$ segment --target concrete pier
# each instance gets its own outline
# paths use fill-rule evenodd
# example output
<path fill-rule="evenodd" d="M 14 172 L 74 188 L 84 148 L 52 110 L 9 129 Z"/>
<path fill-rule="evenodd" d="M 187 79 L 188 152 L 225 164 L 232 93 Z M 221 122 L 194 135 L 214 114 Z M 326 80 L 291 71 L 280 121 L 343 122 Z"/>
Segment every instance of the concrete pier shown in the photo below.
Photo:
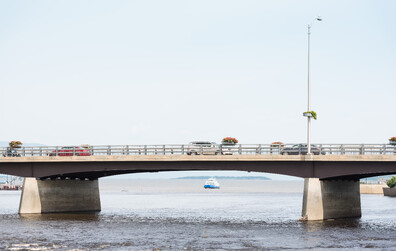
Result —
<path fill-rule="evenodd" d="M 101 210 L 98 180 L 38 180 L 35 178 L 25 178 L 21 198 L 19 210 L 19 214 L 48 213 L 75 212 L 96 212 Z"/>
<path fill-rule="evenodd" d="M 320 220 L 344 218 L 357 218 L 361 217 L 360 188 L 359 181 L 335 180 L 326 180 L 322 181 L 317 178 L 305 178 L 304 185 L 304 191 L 302 215 L 302 220 Z"/>

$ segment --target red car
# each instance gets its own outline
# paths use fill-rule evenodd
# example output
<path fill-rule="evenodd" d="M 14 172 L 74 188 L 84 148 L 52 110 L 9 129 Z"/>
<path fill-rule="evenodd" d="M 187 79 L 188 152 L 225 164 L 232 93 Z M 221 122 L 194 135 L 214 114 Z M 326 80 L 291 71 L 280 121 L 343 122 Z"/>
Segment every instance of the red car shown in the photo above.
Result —
<path fill-rule="evenodd" d="M 87 149 L 76 146 L 77 147 L 64 147 L 60 148 L 57 152 L 56 150 L 51 152 L 49 155 L 50 156 L 91 156 L 91 152 Z"/>

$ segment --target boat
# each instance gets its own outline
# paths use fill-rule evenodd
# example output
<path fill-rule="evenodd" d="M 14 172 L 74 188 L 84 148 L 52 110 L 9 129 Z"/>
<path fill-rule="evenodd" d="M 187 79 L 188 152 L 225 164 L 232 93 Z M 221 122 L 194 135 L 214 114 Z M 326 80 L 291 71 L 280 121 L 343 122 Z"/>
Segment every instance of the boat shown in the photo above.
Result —
<path fill-rule="evenodd" d="M 214 178 L 209 178 L 205 183 L 204 188 L 207 189 L 220 189 L 220 186 L 218 181 Z"/>

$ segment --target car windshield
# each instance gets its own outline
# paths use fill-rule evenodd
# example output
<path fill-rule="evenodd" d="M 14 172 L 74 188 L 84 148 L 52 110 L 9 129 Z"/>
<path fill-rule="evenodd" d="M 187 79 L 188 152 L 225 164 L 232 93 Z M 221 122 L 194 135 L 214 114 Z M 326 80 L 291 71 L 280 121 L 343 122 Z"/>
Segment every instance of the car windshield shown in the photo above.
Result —
<path fill-rule="evenodd" d="M 299 144 L 297 145 L 293 145 L 294 148 L 299 148 L 299 147 L 303 148 L 307 148 L 307 144 Z M 311 147 L 317 147 L 318 149 L 318 146 L 316 145 L 311 145 Z"/>
<path fill-rule="evenodd" d="M 211 145 L 211 142 L 192 142 L 189 144 L 196 145 Z"/>

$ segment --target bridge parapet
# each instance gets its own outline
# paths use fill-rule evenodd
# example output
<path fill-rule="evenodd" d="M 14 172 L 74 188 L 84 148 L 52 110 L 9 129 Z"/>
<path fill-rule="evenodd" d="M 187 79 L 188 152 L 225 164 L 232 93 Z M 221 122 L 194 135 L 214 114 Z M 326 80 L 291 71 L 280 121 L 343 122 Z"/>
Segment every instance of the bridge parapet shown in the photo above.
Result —
<path fill-rule="evenodd" d="M 158 156 L 163 155 L 305 155 L 307 152 L 307 147 L 303 144 L 284 144 L 280 145 L 264 144 L 238 144 L 234 145 L 213 145 L 209 147 L 202 146 L 180 145 L 124 145 L 90 146 L 86 148 L 75 146 L 41 146 L 23 147 L 18 149 L 0 148 L 0 154 L 4 157 L 30 157 L 45 156 L 49 157 L 54 156 L 76 156 L 80 157 L 93 156 L 114 156 L 137 155 L 154 155 Z M 396 155 L 396 145 L 384 144 L 313 144 L 312 151 L 314 155 Z"/>

